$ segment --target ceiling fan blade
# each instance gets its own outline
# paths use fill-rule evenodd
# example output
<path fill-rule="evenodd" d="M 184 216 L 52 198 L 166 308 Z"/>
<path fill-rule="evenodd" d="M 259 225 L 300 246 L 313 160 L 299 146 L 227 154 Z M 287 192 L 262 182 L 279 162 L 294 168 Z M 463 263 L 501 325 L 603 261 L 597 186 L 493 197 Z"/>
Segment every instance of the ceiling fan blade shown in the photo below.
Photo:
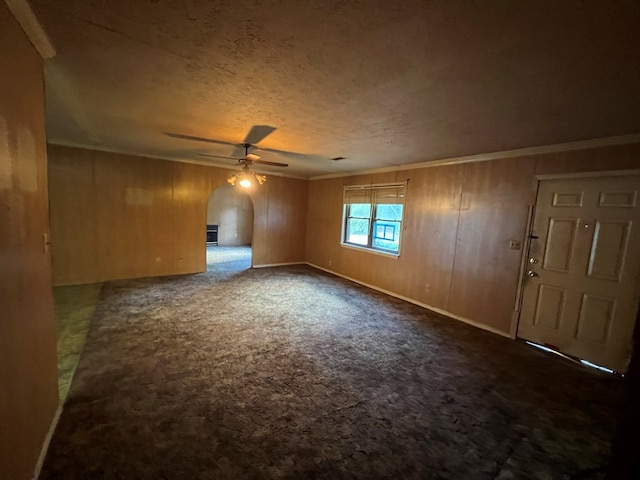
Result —
<path fill-rule="evenodd" d="M 238 152 L 238 149 L 236 149 L 233 154 L 238 153 L 240 154 L 236 156 L 223 156 L 210 154 L 200 153 L 196 154 L 199 156 L 226 159 L 241 161 L 247 161 L 250 163 L 258 162 L 261 157 L 255 154 L 249 153 L 246 156 L 242 157 L 244 151 Z"/>
<path fill-rule="evenodd" d="M 283 163 L 266 161 L 260 160 L 254 160 L 253 163 L 265 165 L 281 167 L 288 167 L 288 164 Z"/>
<path fill-rule="evenodd" d="M 231 157 L 214 155 L 208 154 L 199 153 L 196 155 L 204 157 L 217 158 L 231 160 L 237 160 L 237 158 Z"/>
<path fill-rule="evenodd" d="M 275 153 L 278 154 L 295 159 L 303 160 L 326 160 L 327 158 L 318 155 L 298 153 L 298 152 L 287 151 L 269 148 L 254 147 L 258 150 Z"/>
<path fill-rule="evenodd" d="M 254 125 L 247 134 L 243 143 L 252 145 L 258 143 L 275 130 L 276 130 L 276 127 L 265 125 Z"/>
<path fill-rule="evenodd" d="M 239 159 L 244 157 L 246 152 L 244 147 L 240 146 L 236 146 L 236 147 L 234 150 L 230 155 L 236 159 Z"/>
<path fill-rule="evenodd" d="M 213 139 L 208 138 L 182 134 L 170 132 L 164 132 L 164 135 L 174 138 L 204 142 L 211 143 L 226 145 L 237 145 L 230 142 Z"/>

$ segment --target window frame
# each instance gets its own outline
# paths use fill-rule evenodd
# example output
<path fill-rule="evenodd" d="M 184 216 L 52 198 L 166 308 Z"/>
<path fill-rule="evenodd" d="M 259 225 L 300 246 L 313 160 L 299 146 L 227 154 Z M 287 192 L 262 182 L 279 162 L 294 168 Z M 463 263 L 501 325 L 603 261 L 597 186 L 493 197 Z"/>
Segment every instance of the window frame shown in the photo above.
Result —
<path fill-rule="evenodd" d="M 343 206 L 341 239 L 340 244 L 344 247 L 367 251 L 372 253 L 395 257 L 400 257 L 403 234 L 403 229 L 406 201 L 405 203 L 407 182 L 400 183 L 377 184 L 363 185 L 352 185 L 344 186 L 343 191 Z M 367 245 L 347 241 L 347 235 L 349 231 L 348 224 L 350 219 L 354 218 L 361 219 L 365 218 L 359 216 L 355 217 L 350 215 L 350 211 L 351 205 L 358 204 L 354 202 L 349 203 L 348 199 L 349 193 L 347 192 L 361 193 L 364 200 L 368 197 L 370 207 L 368 220 Z M 389 240 L 382 237 L 376 236 L 376 228 L 382 226 L 386 232 L 389 227 L 397 230 L 398 240 L 398 247 L 397 251 L 374 246 L 373 244 L 375 239 Z M 377 220 L 378 211 L 377 206 L 386 204 L 397 205 L 402 205 L 402 211 L 399 220 L 389 220 L 389 222 L 397 223 L 397 225 L 380 224 Z M 396 188 L 398 196 L 398 203 L 379 202 L 378 198 L 382 191 Z"/>

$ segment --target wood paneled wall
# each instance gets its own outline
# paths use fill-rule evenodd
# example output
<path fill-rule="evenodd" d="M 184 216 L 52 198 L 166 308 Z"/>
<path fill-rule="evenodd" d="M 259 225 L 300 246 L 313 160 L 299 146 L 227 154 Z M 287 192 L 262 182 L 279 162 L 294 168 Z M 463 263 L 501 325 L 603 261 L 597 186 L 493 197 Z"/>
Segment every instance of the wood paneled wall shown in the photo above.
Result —
<path fill-rule="evenodd" d="M 509 249 L 509 241 L 514 240 L 521 241 L 523 246 L 526 232 L 528 205 L 535 203 L 535 192 L 533 178 L 533 163 L 527 159 L 505 159 L 463 165 L 461 204 L 450 291 L 450 300 L 446 310 L 456 315 L 470 319 L 506 333 L 510 332 L 511 316 L 514 306 L 522 250 Z"/>
<path fill-rule="evenodd" d="M 4 2 L 0 3 L 0 311 L 0 478 L 16 480 L 33 478 L 37 461 L 58 406 L 56 358 L 56 338 L 53 308 L 50 259 L 44 236 L 49 234 L 48 219 L 47 174 L 44 117 L 44 83 L 42 61 Z"/>
<path fill-rule="evenodd" d="M 203 272 L 206 268 L 206 231 L 208 198 L 215 189 L 225 185 L 229 170 L 218 168 L 74 148 L 49 145 L 53 267 L 54 285 L 65 285 L 100 282 L 106 280 Z M 269 175 L 267 183 L 252 192 L 254 207 L 253 265 L 304 262 L 306 225 L 305 220 L 308 182 Z"/>
<path fill-rule="evenodd" d="M 309 263 L 478 324 L 491 330 L 508 335 L 513 334 L 514 322 L 513 317 L 522 251 L 508 248 L 510 240 L 520 240 L 524 246 L 529 206 L 535 203 L 536 175 L 640 168 L 640 144 L 577 151 L 428 168 L 310 181 L 307 225 L 307 259 Z M 408 180 L 401 254 L 396 258 L 340 246 L 343 186 L 394 182 Z"/>
<path fill-rule="evenodd" d="M 308 181 L 273 176 L 253 194 L 254 209 L 253 266 L 264 266 L 285 263 L 291 263 L 304 262 L 306 241 L 306 221 L 308 193 Z"/>

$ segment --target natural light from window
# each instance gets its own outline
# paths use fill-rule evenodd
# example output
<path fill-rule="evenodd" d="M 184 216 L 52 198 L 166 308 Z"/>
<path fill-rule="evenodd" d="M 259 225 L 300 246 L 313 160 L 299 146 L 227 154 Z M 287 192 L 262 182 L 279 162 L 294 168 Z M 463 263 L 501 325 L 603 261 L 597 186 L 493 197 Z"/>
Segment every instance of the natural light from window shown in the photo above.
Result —
<path fill-rule="evenodd" d="M 387 253 L 398 254 L 400 249 L 400 237 L 404 203 L 404 185 L 392 185 L 345 187 L 344 200 L 343 235 L 342 243 Z"/>

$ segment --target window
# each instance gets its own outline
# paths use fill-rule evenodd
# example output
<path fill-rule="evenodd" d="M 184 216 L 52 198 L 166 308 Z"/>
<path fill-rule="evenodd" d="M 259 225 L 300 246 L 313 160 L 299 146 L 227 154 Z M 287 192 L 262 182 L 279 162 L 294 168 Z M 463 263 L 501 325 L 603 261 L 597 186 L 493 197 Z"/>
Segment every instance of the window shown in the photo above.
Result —
<path fill-rule="evenodd" d="M 344 195 L 343 237 L 342 244 L 349 245 L 395 254 L 399 252 L 401 226 L 403 213 L 405 184 L 395 185 L 363 186 L 345 186 Z"/>

